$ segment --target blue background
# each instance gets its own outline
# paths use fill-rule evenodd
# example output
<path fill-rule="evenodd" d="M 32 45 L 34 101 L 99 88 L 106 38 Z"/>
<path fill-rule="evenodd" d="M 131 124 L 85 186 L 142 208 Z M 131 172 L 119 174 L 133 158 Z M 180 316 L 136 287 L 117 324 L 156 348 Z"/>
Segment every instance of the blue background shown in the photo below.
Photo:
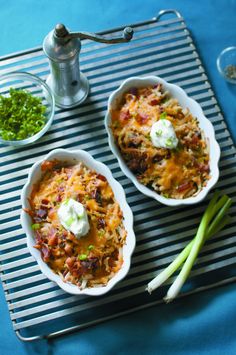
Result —
<path fill-rule="evenodd" d="M 236 354 L 236 288 L 234 284 L 229 286 L 191 296 L 167 305 L 158 306 L 67 336 L 53 340 L 30 343 L 21 343 L 13 332 L 3 292 L 0 287 L 0 355 L 41 354 L 136 354 Z M 195 1 L 181 0 L 147 0 L 131 0 L 127 1 L 117 0 L 76 0 L 0 0 L 0 22 L 1 26 L 0 47 L 0 56 L 41 45 L 44 37 L 58 22 L 62 22 L 72 30 L 100 31 L 114 27 L 133 23 L 154 17 L 161 9 L 170 8 L 175 8 L 182 14 L 191 32 L 229 127 L 235 141 L 236 137 L 235 123 L 236 119 L 236 86 L 227 84 L 219 75 L 216 68 L 216 59 L 221 50 L 227 46 L 236 45 L 236 0 L 201 0 Z"/>

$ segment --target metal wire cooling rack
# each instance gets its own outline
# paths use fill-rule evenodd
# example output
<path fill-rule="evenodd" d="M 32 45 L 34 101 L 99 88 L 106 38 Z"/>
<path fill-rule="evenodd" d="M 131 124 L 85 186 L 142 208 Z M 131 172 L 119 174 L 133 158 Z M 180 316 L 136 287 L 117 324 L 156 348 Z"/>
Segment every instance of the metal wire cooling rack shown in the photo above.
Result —
<path fill-rule="evenodd" d="M 220 165 L 221 175 L 218 185 L 224 192 L 235 198 L 236 192 L 235 178 L 236 170 L 235 148 L 190 35 L 183 18 L 176 10 L 164 10 L 154 19 L 133 25 L 136 34 L 130 43 L 111 46 L 83 41 L 81 57 L 81 68 L 90 80 L 91 90 L 89 97 L 85 103 L 77 108 L 69 110 L 57 110 L 52 128 L 38 143 L 28 147 L 16 149 L 10 147 L 0 146 L 1 167 L 0 186 L 1 222 L 0 255 L 1 278 L 14 330 L 20 339 L 27 341 L 64 334 L 70 331 L 79 329 L 162 302 L 165 286 L 151 296 L 144 290 L 147 283 L 175 257 L 194 233 L 207 201 L 191 208 L 187 207 L 170 208 L 163 206 L 139 193 L 130 181 L 122 174 L 114 157 L 110 151 L 104 126 L 104 118 L 108 95 L 125 79 L 134 75 L 156 74 L 184 88 L 187 93 L 201 104 L 205 114 L 214 125 L 217 139 L 221 146 L 222 154 Z M 132 267 L 127 277 L 121 282 L 106 296 L 95 298 L 86 296 L 80 297 L 68 295 L 42 274 L 27 249 L 25 236 L 21 228 L 19 218 L 21 208 L 20 199 L 21 190 L 26 180 L 29 167 L 51 150 L 58 147 L 86 149 L 97 159 L 107 164 L 125 189 L 128 201 L 134 213 L 137 245 L 132 261 Z M 231 208 L 232 221 L 221 234 L 209 241 L 200 256 L 182 296 L 236 280 L 233 270 L 236 249 L 235 220 L 236 207 Z M 45 79 L 49 72 L 48 63 L 40 47 L 1 58 L 0 69 L 2 74 L 18 70 L 28 71 Z M 103 33 L 115 33 L 122 28 L 117 28 Z"/>

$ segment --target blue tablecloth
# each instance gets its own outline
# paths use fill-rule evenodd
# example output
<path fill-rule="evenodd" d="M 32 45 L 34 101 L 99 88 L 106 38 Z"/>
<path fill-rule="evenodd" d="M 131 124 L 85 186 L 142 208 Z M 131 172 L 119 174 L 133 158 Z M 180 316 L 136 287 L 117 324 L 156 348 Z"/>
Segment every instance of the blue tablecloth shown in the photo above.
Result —
<path fill-rule="evenodd" d="M 135 353 L 152 354 L 236 354 L 236 289 L 234 284 L 215 290 L 209 291 L 179 300 L 171 304 L 158 306 L 64 337 L 49 341 L 42 341 L 34 343 L 23 343 L 19 341 L 13 332 L 2 288 L 0 290 L 0 355 L 39 354 L 131 354 Z M 49 0 L 36 1 L 32 0 L 1 0 L 0 21 L 1 27 L 0 56 L 41 45 L 43 38 L 58 22 L 65 23 L 71 30 L 80 30 L 97 31 L 121 25 L 133 23 L 154 17 L 160 9 L 171 8 L 176 8 L 184 17 L 193 36 L 233 137 L 236 139 L 236 134 L 234 129 L 236 117 L 236 86 L 226 84 L 219 75 L 216 68 L 216 57 L 223 48 L 232 45 L 236 45 L 236 0 L 200 0 L 196 2 L 184 0 L 154 1 L 132 0 L 128 1 L 116 0 L 111 1 L 105 0 Z"/>

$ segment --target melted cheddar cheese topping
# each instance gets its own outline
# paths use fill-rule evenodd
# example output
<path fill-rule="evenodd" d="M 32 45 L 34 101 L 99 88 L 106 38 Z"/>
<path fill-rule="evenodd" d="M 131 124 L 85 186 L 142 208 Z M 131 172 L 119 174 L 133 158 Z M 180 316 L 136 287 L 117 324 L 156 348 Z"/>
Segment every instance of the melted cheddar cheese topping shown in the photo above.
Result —
<path fill-rule="evenodd" d="M 169 198 L 182 199 L 195 195 L 205 186 L 210 177 L 209 160 L 209 155 L 207 143 L 203 133 L 200 128 L 196 118 L 192 116 L 188 109 L 183 109 L 175 98 L 170 97 L 169 93 L 163 90 L 162 84 L 143 88 L 132 88 L 129 92 L 125 93 L 117 109 L 111 111 L 112 118 L 111 127 L 116 143 L 120 150 L 128 166 L 136 176 L 140 182 L 164 196 Z M 151 136 L 152 127 L 156 125 L 162 119 L 167 120 L 174 131 L 173 138 L 175 141 L 171 148 L 154 146 Z"/>
<path fill-rule="evenodd" d="M 123 216 L 119 205 L 115 199 L 113 192 L 105 177 L 91 170 L 81 163 L 73 166 L 62 166 L 57 161 L 51 162 L 45 161 L 42 165 L 44 175 L 40 182 L 35 186 L 30 197 L 31 208 L 28 212 L 32 217 L 36 243 L 35 247 L 41 251 L 42 258 L 54 272 L 60 275 L 64 281 L 75 284 L 82 289 L 86 287 L 105 286 L 108 282 L 119 270 L 123 264 L 122 249 L 126 239 L 126 231 L 123 224 Z M 82 205 L 88 219 L 89 227 L 80 239 L 70 229 L 62 226 L 60 212 L 63 201 L 77 201 L 79 205 Z"/>

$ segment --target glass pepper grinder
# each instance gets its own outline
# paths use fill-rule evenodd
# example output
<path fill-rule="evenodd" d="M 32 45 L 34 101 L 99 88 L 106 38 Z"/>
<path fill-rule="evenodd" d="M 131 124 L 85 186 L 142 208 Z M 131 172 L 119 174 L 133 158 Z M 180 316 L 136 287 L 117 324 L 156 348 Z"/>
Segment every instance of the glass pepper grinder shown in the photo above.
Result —
<path fill-rule="evenodd" d="M 133 29 L 130 27 L 126 27 L 123 31 L 123 37 L 109 38 L 92 33 L 84 32 L 69 32 L 67 28 L 62 24 L 57 24 L 55 28 L 46 36 L 43 42 L 43 48 L 45 55 L 49 58 L 50 71 L 51 73 L 47 79 L 47 83 L 52 90 L 55 98 L 56 105 L 61 108 L 72 108 L 83 102 L 87 97 L 89 90 L 89 84 L 87 79 L 84 74 L 80 71 L 79 60 L 79 55 L 81 47 L 81 39 L 89 39 L 98 42 L 107 43 L 109 44 L 127 42 L 131 40 L 133 36 Z"/>

